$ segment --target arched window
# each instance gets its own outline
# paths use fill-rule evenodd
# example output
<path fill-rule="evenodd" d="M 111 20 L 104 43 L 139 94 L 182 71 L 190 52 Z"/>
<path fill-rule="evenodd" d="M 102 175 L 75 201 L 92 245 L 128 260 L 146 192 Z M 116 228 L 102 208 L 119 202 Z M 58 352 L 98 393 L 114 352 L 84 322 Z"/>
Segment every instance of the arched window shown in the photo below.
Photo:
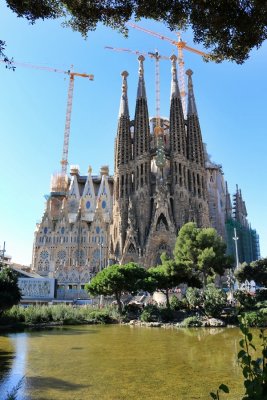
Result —
<path fill-rule="evenodd" d="M 166 218 L 163 214 L 160 214 L 159 218 L 158 219 L 156 227 L 156 231 L 165 230 L 169 230 L 168 225 Z"/>
<path fill-rule="evenodd" d="M 131 243 L 128 248 L 128 251 L 126 251 L 130 254 L 136 253 L 135 247 L 134 247 L 133 243 Z"/>

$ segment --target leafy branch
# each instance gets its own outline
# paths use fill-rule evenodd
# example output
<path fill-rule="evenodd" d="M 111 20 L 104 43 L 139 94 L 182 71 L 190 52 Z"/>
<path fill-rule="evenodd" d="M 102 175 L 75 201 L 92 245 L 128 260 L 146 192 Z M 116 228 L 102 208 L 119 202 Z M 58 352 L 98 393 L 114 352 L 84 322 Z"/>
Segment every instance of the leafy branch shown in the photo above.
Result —
<path fill-rule="evenodd" d="M 261 356 L 253 358 L 257 350 L 253 342 L 253 336 L 244 320 L 240 320 L 240 329 L 244 336 L 239 343 L 241 349 L 238 354 L 238 361 L 240 366 L 241 366 L 244 379 L 245 394 L 242 400 L 267 400 L 267 367 L 266 363 L 267 357 L 267 338 L 264 329 L 260 329 L 259 337 L 261 341 Z M 210 395 L 213 400 L 220 400 L 220 392 L 229 393 L 229 389 L 225 384 L 221 384 L 216 392 L 217 393 L 211 392 Z"/>

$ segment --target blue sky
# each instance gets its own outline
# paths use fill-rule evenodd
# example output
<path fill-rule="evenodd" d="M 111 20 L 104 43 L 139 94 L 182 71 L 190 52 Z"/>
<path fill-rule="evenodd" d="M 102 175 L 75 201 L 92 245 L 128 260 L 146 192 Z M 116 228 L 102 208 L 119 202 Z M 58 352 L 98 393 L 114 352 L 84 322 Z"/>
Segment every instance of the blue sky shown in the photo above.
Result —
<path fill-rule="evenodd" d="M 169 43 L 132 29 L 128 39 L 108 28 L 100 26 L 84 40 L 80 35 L 60 26 L 60 21 L 47 21 L 29 25 L 26 20 L 18 18 L 2 4 L 0 8 L 0 38 L 6 41 L 6 53 L 16 61 L 67 70 L 74 64 L 74 71 L 95 74 L 94 82 L 81 78 L 76 78 L 74 92 L 69 153 L 69 164 L 79 164 L 81 173 L 86 176 L 89 164 L 93 169 L 93 173 L 98 174 L 101 165 L 108 165 L 113 174 L 113 156 L 121 89 L 121 71 L 129 71 L 128 84 L 128 93 L 130 113 L 133 119 L 137 86 L 138 64 L 136 55 L 114 52 L 104 49 L 105 45 L 149 52 L 157 49 L 163 55 L 170 56 L 176 50 Z M 62 153 L 68 82 L 64 75 L 30 68 L 17 67 L 15 72 L 9 71 L 0 64 L 0 135 L 1 139 L 0 156 L 1 185 L 0 208 L 0 248 L 6 242 L 7 253 L 11 255 L 13 261 L 30 264 L 35 225 L 42 218 L 45 202 L 44 195 L 49 193 L 51 174 L 59 170 Z M 185 67 L 194 70 L 193 79 L 195 94 L 203 137 L 213 161 L 222 165 L 230 192 L 234 194 L 236 183 L 240 187 L 247 206 L 249 222 L 260 234 L 261 256 L 267 257 L 267 244 L 266 207 L 267 201 L 266 168 L 267 148 L 266 125 L 267 85 L 266 70 L 267 42 L 258 50 L 253 50 L 248 61 L 241 66 L 226 61 L 221 64 L 204 63 L 199 56 L 185 52 Z M 170 61 L 161 61 L 161 115 L 169 117 L 170 80 Z M 145 60 L 145 77 L 150 116 L 155 114 L 155 83 L 154 62 L 150 59 Z M 175 34 L 162 24 L 151 21 L 143 20 L 140 25 L 173 38 Z M 189 31 L 182 35 L 188 45 L 203 50 L 199 45 L 194 45 Z"/>

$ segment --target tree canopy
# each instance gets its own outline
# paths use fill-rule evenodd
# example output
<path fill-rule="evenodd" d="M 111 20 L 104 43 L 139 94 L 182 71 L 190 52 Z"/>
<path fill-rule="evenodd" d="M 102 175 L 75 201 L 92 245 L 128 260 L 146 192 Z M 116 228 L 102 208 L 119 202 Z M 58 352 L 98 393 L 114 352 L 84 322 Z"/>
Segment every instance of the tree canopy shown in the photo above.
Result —
<path fill-rule="evenodd" d="M 198 228 L 195 223 L 191 222 L 184 225 L 179 232 L 176 242 L 174 252 L 174 258 L 176 263 L 180 266 L 191 270 L 203 278 L 203 284 L 206 285 L 208 276 L 213 276 L 216 274 L 223 275 L 224 271 L 232 266 L 232 258 L 225 255 L 226 249 L 226 245 L 215 229 L 211 228 Z"/>
<path fill-rule="evenodd" d="M 252 280 L 258 285 L 262 286 L 267 287 L 267 258 L 265 258 L 253 262 L 249 264 L 245 263 L 237 270 L 235 274 L 237 279 L 240 283 L 244 283 L 247 279 L 247 281 L 252 281 Z"/>
<path fill-rule="evenodd" d="M 177 265 L 174 260 L 168 258 L 164 252 L 161 256 L 162 265 L 154 267 L 148 269 L 148 273 L 151 278 L 151 284 L 154 285 L 154 289 L 161 291 L 166 297 L 166 304 L 167 308 L 170 308 L 169 295 L 169 290 L 181 284 L 185 284 L 192 285 L 199 287 L 201 284 L 197 277 L 192 274 L 192 270 L 188 269 L 185 265 Z"/>
<path fill-rule="evenodd" d="M 7 267 L 3 267 L 0 271 L 0 314 L 7 309 L 12 307 L 14 305 L 18 304 L 21 298 L 21 294 L 18 285 L 18 281 L 17 274 L 9 268 Z"/>
<path fill-rule="evenodd" d="M 116 299 L 118 305 L 118 309 L 121 314 L 122 311 L 121 297 L 124 292 L 129 292 L 134 294 L 138 292 L 138 290 L 143 289 L 146 284 L 147 273 L 145 269 L 141 267 L 134 263 L 130 263 L 123 265 L 115 264 L 106 268 L 100 272 L 93 278 L 91 282 L 86 285 L 86 290 L 92 295 L 114 295 Z"/>
<path fill-rule="evenodd" d="M 157 0 L 88 0 L 80 1 L 66 0 L 62 1 L 58 0 L 6 0 L 7 6 L 20 17 L 24 17 L 32 23 L 39 19 L 49 19 L 64 18 L 63 25 L 68 26 L 86 36 L 90 30 L 95 30 L 99 22 L 127 34 L 127 28 L 126 23 L 132 18 L 136 20 L 143 18 L 151 19 L 165 23 L 172 30 L 185 30 L 191 26 L 195 42 L 203 44 L 211 53 L 214 59 L 219 62 L 226 59 L 242 64 L 248 57 L 251 49 L 260 47 L 267 36 L 267 9 L 265 1 L 257 0 L 223 0 L 219 1 L 187 0 L 167 0 L 163 1 Z"/>
<path fill-rule="evenodd" d="M 0 59 L 2 59 L 6 64 L 6 68 L 7 68 L 11 65 L 11 61 L 9 60 L 4 51 L 5 51 L 5 47 L 6 45 L 4 41 L 0 40 Z M 15 68 L 13 67 L 12 67 L 13 69 Z"/>

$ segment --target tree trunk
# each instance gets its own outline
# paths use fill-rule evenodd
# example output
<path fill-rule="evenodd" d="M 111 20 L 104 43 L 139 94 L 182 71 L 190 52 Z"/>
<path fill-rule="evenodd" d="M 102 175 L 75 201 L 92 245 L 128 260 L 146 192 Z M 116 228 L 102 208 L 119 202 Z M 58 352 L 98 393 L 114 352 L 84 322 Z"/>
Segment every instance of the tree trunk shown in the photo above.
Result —
<path fill-rule="evenodd" d="M 169 294 L 169 290 L 167 289 L 165 293 L 166 297 L 166 306 L 168 310 L 170 309 Z"/>
<path fill-rule="evenodd" d="M 203 288 L 205 289 L 207 285 L 207 275 L 204 271 L 203 273 Z"/>
<path fill-rule="evenodd" d="M 122 306 L 120 298 L 122 296 L 118 295 L 120 294 L 116 292 L 115 294 L 116 302 L 117 300 L 118 309 L 120 316 L 122 313 Z"/>

